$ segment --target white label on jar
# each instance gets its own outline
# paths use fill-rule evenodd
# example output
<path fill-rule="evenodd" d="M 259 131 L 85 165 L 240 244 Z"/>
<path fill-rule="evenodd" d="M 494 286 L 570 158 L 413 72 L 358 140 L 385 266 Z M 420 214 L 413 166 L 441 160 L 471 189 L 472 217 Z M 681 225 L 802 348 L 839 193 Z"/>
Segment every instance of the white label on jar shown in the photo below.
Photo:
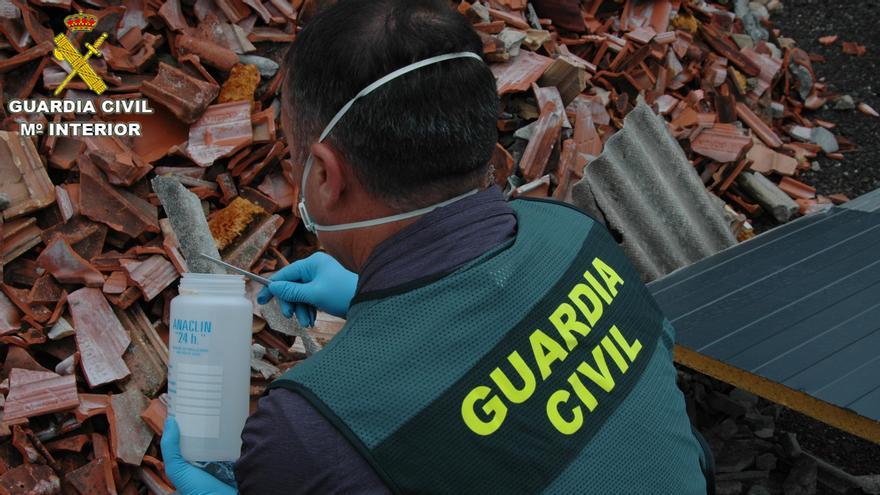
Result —
<path fill-rule="evenodd" d="M 173 406 L 174 414 L 181 430 L 186 436 L 205 438 L 220 438 L 220 421 L 223 379 L 223 368 L 219 366 L 210 366 L 179 363 L 174 366 L 175 388 Z"/>

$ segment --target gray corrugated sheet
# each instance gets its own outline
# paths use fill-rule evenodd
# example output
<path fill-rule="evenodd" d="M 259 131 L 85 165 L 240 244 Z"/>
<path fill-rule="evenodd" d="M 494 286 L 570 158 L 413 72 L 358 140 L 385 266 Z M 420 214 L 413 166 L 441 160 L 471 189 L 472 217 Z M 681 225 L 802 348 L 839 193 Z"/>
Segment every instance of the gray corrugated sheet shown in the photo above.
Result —
<path fill-rule="evenodd" d="M 640 97 L 636 107 L 625 118 L 624 127 L 608 140 L 601 155 L 585 168 L 583 179 L 572 188 L 572 202 L 606 224 L 609 229 L 622 237 L 622 247 L 646 280 L 653 280 L 682 266 L 686 266 L 734 244 L 735 240 L 729 229 L 721 204 L 711 198 L 680 146 L 668 132 L 666 121 L 655 115 Z"/>
<path fill-rule="evenodd" d="M 876 421 L 880 421 L 880 194 L 879 190 L 851 202 L 847 207 L 836 207 L 825 213 L 802 218 L 673 273 L 648 285 L 659 304 L 676 328 L 678 344 L 726 364 L 783 385 Z"/>

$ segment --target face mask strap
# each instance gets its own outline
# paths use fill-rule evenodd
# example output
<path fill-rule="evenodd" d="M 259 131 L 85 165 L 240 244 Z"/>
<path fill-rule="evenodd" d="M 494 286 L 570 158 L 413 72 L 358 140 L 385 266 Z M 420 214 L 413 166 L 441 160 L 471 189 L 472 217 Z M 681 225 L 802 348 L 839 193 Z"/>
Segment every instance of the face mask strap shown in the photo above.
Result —
<path fill-rule="evenodd" d="M 414 211 L 366 221 L 327 226 L 315 224 L 309 215 L 305 203 L 305 195 L 306 183 L 313 161 L 311 152 L 307 159 L 301 183 L 298 207 L 299 214 L 306 229 L 313 233 L 319 231 L 338 231 L 364 228 L 414 217 L 424 214 L 476 193 L 477 189 L 434 205 Z M 318 142 L 322 142 L 351 107 L 357 100 L 367 95 L 388 82 L 403 75 L 431 64 L 453 59 L 464 58 L 473 58 L 482 62 L 482 57 L 472 52 L 458 52 L 433 57 L 405 66 L 386 75 L 367 86 L 345 104 L 335 115 L 321 133 Z"/>

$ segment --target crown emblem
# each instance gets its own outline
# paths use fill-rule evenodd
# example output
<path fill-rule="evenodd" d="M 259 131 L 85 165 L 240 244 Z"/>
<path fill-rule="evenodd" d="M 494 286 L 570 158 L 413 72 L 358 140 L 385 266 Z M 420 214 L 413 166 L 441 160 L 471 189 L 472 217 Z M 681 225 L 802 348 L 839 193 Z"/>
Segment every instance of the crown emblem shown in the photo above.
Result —
<path fill-rule="evenodd" d="M 77 32 L 83 31 L 88 32 L 93 30 L 96 25 L 98 20 L 96 16 L 79 12 L 80 13 L 70 15 L 64 18 L 64 22 L 70 31 Z"/>

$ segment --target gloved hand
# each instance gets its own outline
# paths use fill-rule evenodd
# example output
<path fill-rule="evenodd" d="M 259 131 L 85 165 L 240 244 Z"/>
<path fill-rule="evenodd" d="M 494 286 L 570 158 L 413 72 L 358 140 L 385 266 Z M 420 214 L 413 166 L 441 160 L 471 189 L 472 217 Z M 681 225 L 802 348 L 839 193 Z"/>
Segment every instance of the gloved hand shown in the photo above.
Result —
<path fill-rule="evenodd" d="M 300 324 L 304 326 L 314 326 L 315 312 L 309 306 L 318 308 L 334 316 L 345 317 L 357 286 L 358 276 L 347 270 L 331 256 L 322 252 L 318 252 L 305 259 L 295 262 L 280 270 L 270 277 L 271 283 L 268 287 L 264 287 L 259 294 L 257 300 L 260 304 L 267 304 L 273 297 L 277 297 L 283 314 L 290 319 L 296 313 Z"/>
<path fill-rule="evenodd" d="M 174 485 L 180 495 L 237 495 L 237 490 L 188 462 L 181 456 L 179 441 L 180 434 L 178 425 L 174 417 L 169 417 L 164 424 L 164 429 L 160 444 L 167 476 Z"/>

